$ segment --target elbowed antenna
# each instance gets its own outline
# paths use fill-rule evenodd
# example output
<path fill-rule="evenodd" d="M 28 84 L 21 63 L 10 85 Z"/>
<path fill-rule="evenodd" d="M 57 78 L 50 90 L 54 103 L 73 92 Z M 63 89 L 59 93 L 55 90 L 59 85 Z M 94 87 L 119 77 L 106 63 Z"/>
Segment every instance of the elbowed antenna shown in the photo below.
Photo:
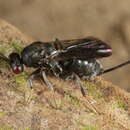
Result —
<path fill-rule="evenodd" d="M 122 67 L 126 65 L 130 64 L 130 60 L 128 61 L 127 61 L 118 65 L 115 66 L 111 68 L 105 70 L 101 73 L 98 75 L 101 75 L 112 71 Z"/>
<path fill-rule="evenodd" d="M 1 53 L 0 54 L 0 59 L 1 59 L 7 62 L 7 63 L 11 63 L 10 62 L 9 58 L 8 58 Z"/>

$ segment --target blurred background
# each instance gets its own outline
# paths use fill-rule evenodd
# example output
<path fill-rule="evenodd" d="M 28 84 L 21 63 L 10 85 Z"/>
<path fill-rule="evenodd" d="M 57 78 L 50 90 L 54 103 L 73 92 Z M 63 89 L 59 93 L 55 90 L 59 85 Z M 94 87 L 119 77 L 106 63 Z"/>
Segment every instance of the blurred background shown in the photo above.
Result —
<path fill-rule="evenodd" d="M 10 0 L 12 1 L 6 0 L 0 0 L 0 18 L 3 18 L 17 27 L 23 32 L 31 36 L 36 40 L 49 41 L 53 40 L 56 38 L 63 39 L 80 38 L 88 36 L 92 36 L 97 37 L 105 41 L 112 46 L 113 50 L 113 54 L 110 58 L 106 58 L 101 61 L 105 67 L 103 68 L 108 68 L 130 59 L 130 1 L 128 0 L 123 1 L 115 0 L 99 0 L 101 1 L 93 0 L 68 0 L 70 1 L 64 0 Z M 104 78 L 110 81 L 119 86 L 124 88 L 128 91 L 130 91 L 130 65 L 122 68 L 104 75 Z"/>

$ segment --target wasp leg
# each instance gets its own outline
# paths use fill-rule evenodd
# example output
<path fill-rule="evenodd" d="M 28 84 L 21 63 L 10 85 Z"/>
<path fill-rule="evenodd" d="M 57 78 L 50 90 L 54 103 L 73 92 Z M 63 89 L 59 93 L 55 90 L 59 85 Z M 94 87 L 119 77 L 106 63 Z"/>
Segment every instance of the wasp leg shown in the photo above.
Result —
<path fill-rule="evenodd" d="M 50 82 L 46 76 L 45 71 L 41 71 L 43 79 L 45 83 L 49 89 L 54 90 L 52 83 Z"/>
<path fill-rule="evenodd" d="M 49 64 L 50 66 L 50 70 L 52 70 L 53 74 L 57 77 L 59 77 L 59 74 L 61 74 L 63 70 L 62 70 L 61 66 L 56 62 L 51 63 Z"/>
<path fill-rule="evenodd" d="M 76 82 L 78 85 L 80 89 L 83 96 L 86 96 L 86 92 L 84 92 L 88 89 L 84 88 L 84 87 L 82 83 L 81 82 L 80 78 L 77 74 L 73 74 L 74 77 Z"/>
<path fill-rule="evenodd" d="M 33 85 L 32 81 L 36 75 L 40 73 L 40 69 L 38 69 L 36 70 L 30 74 L 27 80 L 30 88 L 32 89 Z"/>

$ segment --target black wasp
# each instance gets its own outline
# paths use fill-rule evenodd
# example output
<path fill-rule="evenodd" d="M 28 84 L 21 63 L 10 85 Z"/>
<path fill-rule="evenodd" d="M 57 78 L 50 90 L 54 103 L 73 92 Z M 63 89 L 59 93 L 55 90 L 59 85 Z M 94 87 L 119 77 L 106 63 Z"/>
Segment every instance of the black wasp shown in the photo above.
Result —
<path fill-rule="evenodd" d="M 32 86 L 32 81 L 33 77 L 40 73 L 41 73 L 42 76 L 45 83 L 49 88 L 53 89 L 53 87 L 49 80 L 47 78 L 46 74 L 50 74 L 59 78 L 76 80 L 76 81 L 81 89 L 83 95 L 85 95 L 84 89 L 80 81 L 80 79 L 84 79 L 88 80 L 97 76 L 111 71 L 130 63 L 130 61 L 125 62 L 121 64 L 106 70 L 103 70 L 102 66 L 98 60 L 97 59 L 103 58 L 112 55 L 112 50 L 110 46 L 104 42 L 96 38 L 91 37 L 87 37 L 87 38 L 78 39 L 66 40 L 60 40 L 56 39 L 55 41 L 49 42 L 34 42 L 28 46 L 24 48 L 20 55 L 14 52 L 11 53 L 8 58 L 6 57 L 2 54 L 0 54 L 0 58 L 8 62 L 10 65 L 12 69 L 15 74 L 18 74 L 24 71 L 24 66 L 36 68 L 36 70 L 30 74 L 28 81 L 29 81 L 31 88 Z"/>

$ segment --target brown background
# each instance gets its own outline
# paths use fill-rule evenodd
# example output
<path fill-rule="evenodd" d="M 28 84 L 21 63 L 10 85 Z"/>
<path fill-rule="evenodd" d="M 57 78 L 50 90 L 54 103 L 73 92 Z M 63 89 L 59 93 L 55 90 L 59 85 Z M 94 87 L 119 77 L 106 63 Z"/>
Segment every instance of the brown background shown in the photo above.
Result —
<path fill-rule="evenodd" d="M 115 0 L 99 0 L 101 1 L 93 0 L 47 0 L 0 0 L 0 17 L 10 22 L 22 30 L 26 34 L 32 35 L 33 39 L 46 41 L 50 40 L 54 40 L 56 38 L 63 39 L 80 38 L 88 36 L 94 36 L 99 38 L 107 42 L 112 46 L 113 50 L 113 56 L 102 61 L 105 67 L 107 68 L 129 59 L 130 55 L 130 15 L 130 1 L 128 0 L 123 1 Z M 108 80 L 130 91 L 130 65 L 123 68 L 105 75 L 104 77 Z"/>

